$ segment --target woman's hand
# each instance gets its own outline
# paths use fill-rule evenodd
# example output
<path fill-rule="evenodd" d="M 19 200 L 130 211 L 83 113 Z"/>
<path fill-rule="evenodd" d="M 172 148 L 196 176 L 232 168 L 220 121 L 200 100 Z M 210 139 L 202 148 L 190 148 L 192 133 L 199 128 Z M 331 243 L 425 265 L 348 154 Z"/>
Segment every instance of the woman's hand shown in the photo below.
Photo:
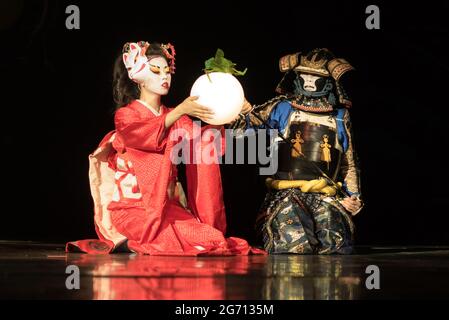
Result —
<path fill-rule="evenodd" d="M 196 96 L 193 96 L 186 98 L 181 104 L 176 107 L 179 111 L 181 115 L 187 115 L 198 118 L 205 122 L 208 122 L 205 120 L 209 120 L 213 118 L 214 113 L 211 109 L 201 105 L 194 101 L 198 99 L 198 97 Z"/>
<path fill-rule="evenodd" d="M 187 98 L 180 104 L 170 112 L 167 114 L 165 121 L 165 127 L 168 128 L 176 121 L 184 115 L 188 115 L 199 118 L 203 121 L 210 119 L 214 113 L 212 110 L 195 102 L 199 98 L 195 96 Z"/>
<path fill-rule="evenodd" d="M 360 209 L 362 206 L 362 202 L 357 196 L 353 195 L 351 197 L 347 197 L 340 201 L 344 208 L 353 215 L 357 214 Z"/>

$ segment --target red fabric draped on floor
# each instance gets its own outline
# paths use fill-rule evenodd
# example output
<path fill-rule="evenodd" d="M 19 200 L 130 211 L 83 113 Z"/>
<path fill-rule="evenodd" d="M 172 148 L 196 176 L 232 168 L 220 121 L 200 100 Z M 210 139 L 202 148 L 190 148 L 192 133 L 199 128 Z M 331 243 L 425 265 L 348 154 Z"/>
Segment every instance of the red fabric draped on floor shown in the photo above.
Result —
<path fill-rule="evenodd" d="M 138 101 L 134 101 L 130 104 L 118 110 L 115 116 L 115 131 L 109 133 L 103 140 L 96 151 L 89 156 L 90 162 L 89 174 L 95 212 L 94 218 L 96 230 L 99 240 L 92 239 L 69 242 L 66 247 L 67 251 L 80 251 L 96 254 L 110 253 L 123 242 L 128 240 L 128 247 L 135 252 L 156 255 L 233 255 L 265 252 L 250 247 L 245 240 L 237 238 L 225 238 L 226 220 L 219 164 L 206 162 L 202 158 L 196 163 L 186 164 L 188 202 L 183 205 L 181 185 L 176 182 L 176 167 L 172 162 L 172 151 L 177 152 L 180 135 L 189 143 L 191 148 L 202 148 L 196 153 L 192 151 L 188 157 L 192 160 L 195 155 L 202 155 L 202 150 L 213 150 L 215 158 L 224 151 L 224 134 L 221 126 L 221 138 L 218 148 L 208 139 L 202 139 L 201 133 L 210 127 L 201 127 L 186 116 L 181 117 L 170 129 L 165 129 L 165 117 L 171 110 L 162 106 L 160 115 L 156 115 L 147 107 Z"/>

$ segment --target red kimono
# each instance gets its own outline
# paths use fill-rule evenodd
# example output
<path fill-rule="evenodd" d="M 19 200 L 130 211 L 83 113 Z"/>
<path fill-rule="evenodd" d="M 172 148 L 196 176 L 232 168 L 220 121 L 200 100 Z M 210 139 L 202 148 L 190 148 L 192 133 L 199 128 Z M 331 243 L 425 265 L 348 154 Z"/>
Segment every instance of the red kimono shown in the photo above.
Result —
<path fill-rule="evenodd" d="M 93 154 L 89 156 L 90 164 L 89 175 L 95 210 L 94 217 L 96 232 L 100 240 L 83 240 L 67 243 L 66 251 L 81 251 L 97 254 L 110 253 L 119 245 L 128 239 L 128 247 L 135 252 L 154 255 L 230 255 L 264 252 L 251 248 L 245 240 L 237 238 L 225 238 L 226 220 L 219 164 L 192 163 L 186 165 L 188 197 L 186 202 L 181 185 L 177 180 L 177 170 L 170 157 L 173 147 L 179 142 L 169 138 L 172 130 L 181 129 L 188 134 L 184 135 L 193 147 L 194 132 L 200 132 L 208 127 L 199 128 L 188 116 L 183 116 L 169 128 L 165 128 L 165 118 L 171 109 L 161 106 L 160 115 L 156 115 L 139 101 L 135 100 L 125 107 L 120 108 L 115 115 L 115 130 L 107 134 Z M 204 141 L 200 138 L 201 148 L 206 147 L 211 141 Z M 221 149 L 224 150 L 224 134 L 222 134 Z"/>

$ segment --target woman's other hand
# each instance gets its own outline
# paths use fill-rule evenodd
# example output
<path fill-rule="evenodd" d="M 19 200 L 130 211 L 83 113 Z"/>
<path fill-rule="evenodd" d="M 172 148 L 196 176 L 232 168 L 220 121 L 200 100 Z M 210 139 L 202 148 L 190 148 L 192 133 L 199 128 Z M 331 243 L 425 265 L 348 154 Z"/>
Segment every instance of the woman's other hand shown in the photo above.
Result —
<path fill-rule="evenodd" d="M 187 98 L 181 103 L 181 104 L 177 106 L 177 108 L 180 112 L 183 115 L 187 115 L 198 118 L 205 122 L 208 120 L 212 119 L 214 114 L 213 110 L 209 108 L 199 104 L 195 101 L 199 98 L 196 96 L 192 96 Z"/>

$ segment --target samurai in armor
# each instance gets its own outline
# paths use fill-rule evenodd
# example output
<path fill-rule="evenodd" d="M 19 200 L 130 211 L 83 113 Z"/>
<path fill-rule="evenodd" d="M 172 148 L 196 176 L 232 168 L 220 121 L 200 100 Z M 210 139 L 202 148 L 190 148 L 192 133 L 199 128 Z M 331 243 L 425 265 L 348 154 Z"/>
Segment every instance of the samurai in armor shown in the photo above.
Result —
<path fill-rule="evenodd" d="M 269 128 L 278 130 L 279 136 L 275 139 L 278 157 L 278 171 L 266 180 L 268 191 L 257 218 L 256 227 L 268 253 L 327 254 L 350 254 L 353 249 L 354 225 L 350 217 L 359 213 L 362 207 L 359 172 L 351 132 L 351 122 L 348 110 L 351 106 L 351 102 L 347 96 L 341 83 L 342 76 L 353 68 L 346 60 L 335 57 L 328 49 L 315 49 L 309 52 L 300 52 L 282 57 L 279 62 L 280 71 L 286 74 L 276 88 L 278 96 L 264 104 L 256 106 L 246 103 L 239 117 L 232 123 L 231 128 L 239 130 Z"/>

